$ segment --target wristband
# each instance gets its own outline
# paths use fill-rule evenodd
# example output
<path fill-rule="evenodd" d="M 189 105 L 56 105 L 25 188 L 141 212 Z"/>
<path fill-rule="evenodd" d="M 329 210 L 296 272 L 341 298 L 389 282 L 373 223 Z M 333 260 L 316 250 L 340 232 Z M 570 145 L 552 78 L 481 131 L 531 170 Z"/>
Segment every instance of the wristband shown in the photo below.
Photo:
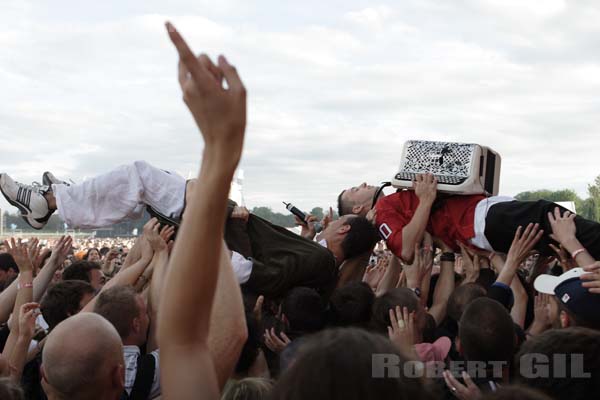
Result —
<path fill-rule="evenodd" d="M 416 296 L 420 298 L 421 294 L 421 292 L 420 288 L 408 288 L 416 294 Z"/>
<path fill-rule="evenodd" d="M 579 249 L 574 251 L 571 255 L 574 260 L 577 256 L 578 255 L 586 251 L 586 249 L 585 248 L 581 248 Z"/>
<path fill-rule="evenodd" d="M 31 282 L 25 283 L 21 285 L 21 283 L 19 282 L 17 282 L 17 290 L 20 290 L 22 288 L 33 288 L 33 283 Z"/>
<path fill-rule="evenodd" d="M 449 261 L 454 262 L 455 260 L 455 254 L 451 252 L 445 252 L 441 254 L 440 261 Z"/>

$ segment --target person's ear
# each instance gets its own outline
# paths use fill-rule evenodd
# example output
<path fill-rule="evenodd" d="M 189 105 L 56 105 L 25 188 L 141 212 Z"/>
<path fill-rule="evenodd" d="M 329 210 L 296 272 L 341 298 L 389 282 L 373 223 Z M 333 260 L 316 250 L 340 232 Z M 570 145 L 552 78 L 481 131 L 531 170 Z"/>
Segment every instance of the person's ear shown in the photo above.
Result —
<path fill-rule="evenodd" d="M 567 328 L 571 325 L 569 316 L 565 311 L 561 311 L 559 315 L 560 322 L 561 328 Z"/>
<path fill-rule="evenodd" d="M 118 366 L 114 368 L 112 373 L 111 380 L 114 387 L 119 389 L 119 391 L 124 390 L 125 376 L 124 368 L 122 364 L 118 364 Z"/>
<path fill-rule="evenodd" d="M 351 226 L 348 224 L 343 224 L 337 229 L 337 233 L 340 234 L 346 234 L 351 230 Z"/>
<path fill-rule="evenodd" d="M 365 207 L 364 205 L 354 205 L 352 208 L 352 213 L 356 215 L 360 215 L 363 211 Z"/>

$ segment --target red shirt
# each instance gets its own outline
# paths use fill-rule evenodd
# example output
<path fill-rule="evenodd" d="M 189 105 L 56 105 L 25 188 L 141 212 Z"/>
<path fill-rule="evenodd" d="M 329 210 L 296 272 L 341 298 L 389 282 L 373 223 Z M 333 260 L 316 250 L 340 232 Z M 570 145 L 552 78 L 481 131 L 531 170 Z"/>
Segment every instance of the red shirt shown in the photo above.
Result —
<path fill-rule="evenodd" d="M 430 234 L 441 239 L 449 246 L 458 251 L 457 240 L 468 245 L 468 240 L 475 236 L 474 225 L 475 208 L 478 202 L 486 198 L 482 195 L 455 195 L 442 200 L 442 204 L 431 212 L 426 228 Z M 380 233 L 385 240 L 389 249 L 397 256 L 401 256 L 402 248 L 402 230 L 411 220 L 420 201 L 413 191 L 402 191 L 379 199 L 376 205 L 376 225 Z"/>

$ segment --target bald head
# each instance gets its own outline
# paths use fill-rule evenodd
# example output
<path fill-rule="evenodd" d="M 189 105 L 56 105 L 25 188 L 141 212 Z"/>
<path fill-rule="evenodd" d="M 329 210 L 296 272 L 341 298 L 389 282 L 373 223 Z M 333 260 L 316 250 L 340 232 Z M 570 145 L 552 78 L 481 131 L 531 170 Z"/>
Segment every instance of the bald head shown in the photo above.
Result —
<path fill-rule="evenodd" d="M 43 350 L 42 360 L 43 376 L 43 386 L 50 399 L 68 398 L 72 400 L 79 399 L 117 399 L 123 390 L 124 368 L 122 342 L 115 328 L 106 320 L 97 314 L 91 313 L 80 313 L 65 320 L 56 326 L 49 335 Z"/>

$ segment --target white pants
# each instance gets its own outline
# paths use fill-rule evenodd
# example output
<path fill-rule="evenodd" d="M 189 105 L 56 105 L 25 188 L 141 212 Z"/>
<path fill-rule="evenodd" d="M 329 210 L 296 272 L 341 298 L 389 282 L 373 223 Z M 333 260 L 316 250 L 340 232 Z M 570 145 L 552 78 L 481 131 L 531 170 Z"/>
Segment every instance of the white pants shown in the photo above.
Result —
<path fill-rule="evenodd" d="M 59 184 L 52 185 L 53 190 L 59 215 L 71 228 L 78 228 L 91 229 L 109 226 L 130 219 L 137 219 L 141 217 L 146 205 L 167 216 L 179 217 L 183 211 L 185 195 L 186 180 L 181 176 L 156 168 L 144 161 L 137 161 L 130 165 L 121 166 L 112 171 L 85 181 L 80 184 L 74 184 L 70 186 Z"/>

